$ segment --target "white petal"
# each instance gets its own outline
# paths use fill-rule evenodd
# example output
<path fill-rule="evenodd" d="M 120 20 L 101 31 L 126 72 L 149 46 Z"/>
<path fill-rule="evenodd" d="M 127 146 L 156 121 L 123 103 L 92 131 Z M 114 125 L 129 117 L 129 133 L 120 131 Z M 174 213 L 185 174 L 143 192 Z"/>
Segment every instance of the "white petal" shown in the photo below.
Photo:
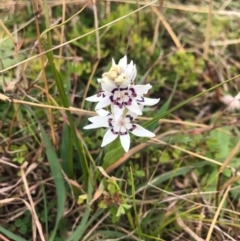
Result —
<path fill-rule="evenodd" d="M 118 135 L 113 134 L 110 128 L 105 134 L 103 140 L 102 145 L 101 143 L 101 147 L 104 147 L 105 146 L 116 139 L 118 136 Z"/>
<path fill-rule="evenodd" d="M 82 128 L 85 129 L 92 129 L 99 128 L 103 127 L 96 124 L 90 124 Z"/>
<path fill-rule="evenodd" d="M 126 116 L 129 115 L 132 117 L 132 120 L 137 119 L 135 118 L 139 115 L 131 111 L 128 111 L 126 115 Z M 139 109 L 142 111 L 144 106 L 142 105 L 138 105 Z"/>
<path fill-rule="evenodd" d="M 108 123 L 109 117 L 105 116 L 93 116 L 95 117 L 90 117 L 88 120 L 94 124 L 95 124 L 102 127 L 109 127 L 109 121 Z"/>
<path fill-rule="evenodd" d="M 126 114 L 126 116 L 129 115 L 132 117 L 132 121 L 133 120 L 139 115 L 131 111 L 128 111 Z"/>
<path fill-rule="evenodd" d="M 97 102 L 101 100 L 103 98 L 102 95 L 97 94 L 86 98 L 87 101 L 93 102 Z"/>
<path fill-rule="evenodd" d="M 96 110 L 96 111 L 99 116 L 105 116 L 109 115 L 110 112 L 103 109 L 100 109 Z"/>
<path fill-rule="evenodd" d="M 142 96 L 143 94 L 147 94 L 150 88 L 151 90 L 152 86 L 149 84 L 145 85 L 133 85 L 132 87 L 135 91 L 137 94 L 137 95 Z"/>
<path fill-rule="evenodd" d="M 160 97 L 159 99 L 153 99 L 144 97 L 144 101 L 143 102 L 139 102 L 139 104 L 144 105 L 151 106 L 156 104 L 160 101 Z"/>
<path fill-rule="evenodd" d="M 128 133 L 125 135 L 120 135 L 120 140 L 124 150 L 126 151 L 124 152 L 128 152 L 130 145 L 130 137 Z"/>
<path fill-rule="evenodd" d="M 125 70 L 126 78 L 131 80 L 133 69 L 133 61 L 131 61 L 130 64 L 128 64 Z"/>
<path fill-rule="evenodd" d="M 239 100 L 240 100 L 240 92 L 233 98 Z"/>
<path fill-rule="evenodd" d="M 126 80 L 118 87 L 121 88 L 125 88 L 129 86 L 131 81 L 130 79 L 126 78 Z"/>
<path fill-rule="evenodd" d="M 133 82 L 135 79 L 137 74 L 137 70 L 135 65 L 134 64 L 131 78 L 131 82 Z"/>
<path fill-rule="evenodd" d="M 228 94 L 229 95 L 225 95 L 220 98 L 220 99 L 223 103 L 227 105 L 231 103 L 234 99 L 234 97 Z"/>
<path fill-rule="evenodd" d="M 102 86 L 101 84 L 103 90 L 108 92 L 112 92 L 112 90 L 118 88 L 116 84 L 112 81 L 111 82 L 103 83 L 102 82 Z"/>
<path fill-rule="evenodd" d="M 124 106 L 123 108 L 119 108 L 119 106 L 117 105 L 113 105 L 113 115 L 115 119 L 115 120 L 119 120 L 119 119 L 122 115 L 124 110 Z"/>
<path fill-rule="evenodd" d="M 97 82 L 100 83 L 102 82 L 102 79 L 101 78 L 97 78 Z"/>
<path fill-rule="evenodd" d="M 115 62 L 115 61 L 112 57 L 112 66 L 116 65 Z"/>
<path fill-rule="evenodd" d="M 137 124 L 133 124 L 137 126 L 136 127 L 133 131 L 130 132 L 133 134 L 140 137 L 155 137 L 155 134 L 151 132 Z"/>
<path fill-rule="evenodd" d="M 130 111 L 138 115 L 142 115 L 142 111 L 140 110 L 139 106 L 135 100 L 133 98 L 132 101 L 131 105 L 126 105 L 125 107 Z"/>
<path fill-rule="evenodd" d="M 95 110 L 101 109 L 111 104 L 111 100 L 110 100 L 109 96 L 105 96 L 107 97 L 102 98 L 97 105 L 96 104 Z"/>
<path fill-rule="evenodd" d="M 127 66 L 127 56 L 126 55 L 121 59 L 120 60 L 118 64 L 121 68 L 123 72 L 124 72 Z"/>

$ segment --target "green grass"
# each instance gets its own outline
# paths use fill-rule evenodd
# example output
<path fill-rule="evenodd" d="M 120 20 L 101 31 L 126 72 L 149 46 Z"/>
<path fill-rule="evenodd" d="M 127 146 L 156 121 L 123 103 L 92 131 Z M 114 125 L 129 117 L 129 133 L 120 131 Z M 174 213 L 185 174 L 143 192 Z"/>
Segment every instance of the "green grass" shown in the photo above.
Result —
<path fill-rule="evenodd" d="M 239 93 L 239 42 L 237 17 L 240 4 L 233 1 L 185 2 L 151 1 L 97 1 L 96 8 L 92 3 L 55 1 L 45 1 L 39 6 L 28 0 L 11 4 L 2 0 L 0 12 L 0 79 L 1 93 L 9 97 L 8 101 L 0 100 L 1 153 L 0 178 L 0 239 L 21 241 L 28 240 L 66 241 L 115 240 L 194 240 L 239 240 L 239 161 L 240 153 L 239 110 L 231 111 L 221 97 L 227 94 L 234 96 Z M 105 130 L 101 128 L 92 130 L 84 130 L 90 116 L 94 115 L 95 103 L 85 101 L 85 97 L 96 94 L 99 89 L 97 81 L 110 68 L 112 57 L 117 61 L 126 54 L 137 66 L 136 84 L 152 84 L 152 88 L 149 92 L 149 97 L 162 99 L 156 106 L 144 108 L 143 116 L 136 120 L 139 124 L 156 133 L 156 137 L 149 140 L 131 136 L 131 149 L 125 153 L 118 139 L 105 148 L 100 147 Z M 38 18 L 33 15 L 41 8 Z"/>

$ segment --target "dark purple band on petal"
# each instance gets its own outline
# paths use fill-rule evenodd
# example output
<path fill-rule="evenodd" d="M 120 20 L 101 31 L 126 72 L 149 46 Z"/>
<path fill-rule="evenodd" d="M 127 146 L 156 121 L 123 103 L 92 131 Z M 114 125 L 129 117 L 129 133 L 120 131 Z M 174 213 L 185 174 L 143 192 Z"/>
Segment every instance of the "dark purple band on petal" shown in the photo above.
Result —
<path fill-rule="evenodd" d="M 137 126 L 133 124 L 132 126 L 133 127 L 129 129 L 131 132 L 137 128 Z"/>
<path fill-rule="evenodd" d="M 124 88 L 119 88 L 120 91 L 128 90 L 128 87 Z"/>
<path fill-rule="evenodd" d="M 118 88 L 114 88 L 111 92 L 113 95 L 115 91 L 118 91 Z"/>
<path fill-rule="evenodd" d="M 136 99 L 137 102 L 145 102 L 144 97 L 139 98 L 141 99 Z"/>
<path fill-rule="evenodd" d="M 137 97 L 137 95 L 134 88 L 131 87 L 131 88 L 128 89 L 132 92 L 131 93 L 132 97 Z"/>
<path fill-rule="evenodd" d="M 117 135 L 120 133 L 114 131 L 114 129 L 111 129 L 112 134 Z"/>
<path fill-rule="evenodd" d="M 133 122 L 133 117 L 130 115 L 126 115 L 125 119 L 126 118 L 129 118 L 131 123 L 132 120 Z"/>
<path fill-rule="evenodd" d="M 112 123 L 113 119 L 114 118 L 109 118 L 108 121 L 109 127 L 113 127 Z"/>
<path fill-rule="evenodd" d="M 121 132 L 118 134 L 123 135 L 127 135 L 127 132 Z"/>
<path fill-rule="evenodd" d="M 97 96 L 98 97 L 102 97 L 100 96 L 105 97 L 104 91 L 100 90 L 99 89 Z"/>
<path fill-rule="evenodd" d="M 132 104 L 132 99 L 130 97 L 127 102 L 123 102 L 124 104 L 128 106 Z"/>

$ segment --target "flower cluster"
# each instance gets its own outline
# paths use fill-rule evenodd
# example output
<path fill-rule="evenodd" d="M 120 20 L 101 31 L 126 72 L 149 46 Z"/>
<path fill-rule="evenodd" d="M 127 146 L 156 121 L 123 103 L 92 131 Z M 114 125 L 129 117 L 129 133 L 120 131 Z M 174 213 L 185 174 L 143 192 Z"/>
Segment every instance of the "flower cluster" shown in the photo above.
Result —
<path fill-rule="evenodd" d="M 129 132 L 140 137 L 153 137 L 156 135 L 132 121 L 139 115 L 142 115 L 142 110 L 144 105 L 151 106 L 159 102 L 160 99 L 152 99 L 144 97 L 143 95 L 148 93 L 148 90 L 152 87 L 150 84 L 144 85 L 134 85 L 134 80 L 137 74 L 136 66 L 131 62 L 127 65 L 127 57 L 124 56 L 117 65 L 113 59 L 112 62 L 112 66 L 109 71 L 103 74 L 101 79 L 98 79 L 101 89 L 98 94 L 87 98 L 86 100 L 93 102 L 97 102 L 95 109 L 98 114 L 99 115 L 89 118 L 91 124 L 84 127 L 84 129 L 90 129 L 104 127 L 108 129 L 103 139 L 102 147 L 108 144 L 120 136 L 120 140 L 123 147 L 126 152 L 129 150 L 130 144 L 130 137 Z M 102 109 L 110 106 L 110 112 Z"/>

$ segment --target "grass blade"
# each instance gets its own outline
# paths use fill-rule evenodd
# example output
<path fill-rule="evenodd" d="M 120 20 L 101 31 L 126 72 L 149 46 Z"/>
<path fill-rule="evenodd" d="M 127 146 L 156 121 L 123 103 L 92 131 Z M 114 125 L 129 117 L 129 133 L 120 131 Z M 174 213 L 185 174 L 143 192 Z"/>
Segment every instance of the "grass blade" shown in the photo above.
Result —
<path fill-rule="evenodd" d="M 62 173 L 61 166 L 58 159 L 53 147 L 44 129 L 40 123 L 39 122 L 40 129 L 42 136 L 43 141 L 45 144 L 46 151 L 47 157 L 50 167 L 56 188 L 57 196 L 57 215 L 56 219 L 55 226 L 50 237 L 49 241 L 53 241 L 55 238 L 56 233 L 58 226 L 60 220 L 64 210 L 65 200 L 65 195 L 66 197 L 65 190 L 64 179 Z"/>
<path fill-rule="evenodd" d="M 16 235 L 10 231 L 0 226 L 0 232 L 2 233 L 11 239 L 11 240 L 16 241 L 27 241 L 27 240 L 21 237 Z"/>

